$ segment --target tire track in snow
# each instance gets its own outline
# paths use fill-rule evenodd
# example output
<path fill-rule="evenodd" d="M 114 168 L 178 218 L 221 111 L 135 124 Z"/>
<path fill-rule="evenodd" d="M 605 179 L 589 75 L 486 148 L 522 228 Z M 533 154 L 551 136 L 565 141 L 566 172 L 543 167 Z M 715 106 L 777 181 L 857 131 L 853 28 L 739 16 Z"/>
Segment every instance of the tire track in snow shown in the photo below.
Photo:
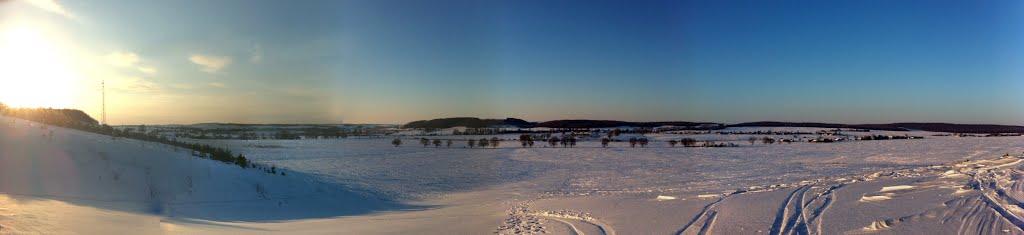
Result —
<path fill-rule="evenodd" d="M 717 215 L 717 211 L 711 211 L 709 214 L 708 218 L 705 222 L 701 229 L 698 233 L 698 235 L 702 235 L 709 234 L 712 230 L 715 220 L 716 222 Z"/>
<path fill-rule="evenodd" d="M 773 235 L 777 235 L 781 234 L 786 231 L 786 227 L 788 223 L 790 211 L 789 207 L 790 208 L 798 194 L 802 194 L 803 190 L 809 186 L 801 186 L 796 189 L 787 196 L 787 197 L 782 203 L 776 214 L 776 217 L 770 229 L 769 234 Z M 801 204 L 804 202 L 800 202 L 797 204 Z M 798 205 L 797 207 L 803 207 Z"/>
<path fill-rule="evenodd" d="M 573 220 L 578 221 L 592 225 L 598 228 L 601 233 L 605 235 L 615 235 L 616 233 L 612 227 L 598 220 L 588 216 L 582 216 L 569 214 L 565 213 L 551 212 L 538 212 L 534 213 L 528 213 L 531 215 L 559 221 L 565 223 L 569 224 L 575 234 L 585 234 L 570 222 L 565 220 Z"/>
<path fill-rule="evenodd" d="M 715 201 L 707 205 L 692 219 L 682 228 L 675 233 L 679 235 L 687 234 L 686 231 L 690 230 L 694 224 L 702 220 L 700 219 L 704 217 L 706 222 L 708 216 L 710 210 L 726 199 L 726 198 L 736 194 L 733 194 L 728 196 L 722 197 Z M 713 223 L 709 223 L 705 222 L 704 224 L 705 225 L 713 225 Z M 710 230 L 702 227 L 700 231 Z M 715 211 L 714 214 L 718 214 Z"/>
<path fill-rule="evenodd" d="M 551 217 L 548 218 L 548 219 L 562 223 L 566 225 L 570 228 L 572 233 L 576 235 L 583 235 L 585 234 L 581 231 L 572 223 L 559 218 Z"/>
<path fill-rule="evenodd" d="M 1021 202 L 1015 198 L 1009 196 L 1005 190 L 997 183 L 1004 177 L 999 177 L 993 170 L 997 169 L 1010 168 L 1007 173 L 1006 171 L 1000 172 L 1008 174 L 1013 172 L 1013 167 L 1019 166 L 1024 160 L 1024 159 L 1018 159 L 1012 162 L 975 169 L 975 172 L 969 173 L 975 186 L 974 189 L 981 192 L 980 198 L 1001 217 L 1023 231 L 1024 229 L 1024 220 L 1012 211 L 1021 211 Z"/>
<path fill-rule="evenodd" d="M 793 207 L 793 211 L 792 215 L 788 216 L 787 221 L 785 225 L 782 230 L 782 234 L 792 234 L 799 225 L 806 225 L 806 222 L 804 220 L 804 199 L 806 192 L 811 186 L 803 186 L 798 188 L 795 192 L 795 203 L 792 203 Z M 803 234 L 807 234 L 806 232 Z"/>
<path fill-rule="evenodd" d="M 836 198 L 834 191 L 844 186 L 844 184 L 836 184 L 838 185 L 833 185 L 824 191 L 816 195 L 804 204 L 805 208 L 812 205 L 824 196 L 824 201 L 821 205 L 810 212 L 810 217 L 808 218 L 806 214 L 802 215 L 803 219 L 802 229 L 805 234 L 812 234 L 809 226 L 815 226 L 815 234 L 822 234 L 822 214 L 829 208 Z"/>
<path fill-rule="evenodd" d="M 1012 177 L 1013 172 L 1024 162 L 1018 155 L 1014 160 L 1005 156 L 998 159 L 988 159 L 955 163 L 951 171 L 962 173 L 970 177 L 964 188 L 970 188 L 976 195 L 951 200 L 944 203 L 945 208 L 928 210 L 917 214 L 874 221 L 874 222 L 861 230 L 871 232 L 889 228 L 905 222 L 934 217 L 936 213 L 941 214 L 943 223 L 958 222 L 957 234 L 990 234 L 997 233 L 996 229 L 1002 224 L 1024 231 L 1024 219 L 1019 215 L 1023 210 L 1021 201 L 1008 194 L 1020 191 L 1012 188 L 1010 193 L 1000 183 L 1019 180 Z M 1003 234 L 1008 230 L 1002 230 Z"/>
<path fill-rule="evenodd" d="M 812 217 L 809 222 L 813 223 L 816 227 L 816 234 L 823 234 L 822 225 L 823 220 L 822 215 L 830 208 L 832 203 L 836 200 L 836 194 L 832 192 L 844 185 L 838 185 L 830 188 L 826 193 L 828 195 L 822 205 L 813 212 Z"/>
<path fill-rule="evenodd" d="M 1005 206 L 1005 199 L 1001 197 L 994 197 L 989 194 L 993 193 L 982 193 L 982 198 L 986 204 L 994 210 L 999 215 L 1008 221 L 1012 224 L 1023 230 L 1024 230 L 1024 221 L 1018 216 L 1012 213 L 1010 209 Z"/>

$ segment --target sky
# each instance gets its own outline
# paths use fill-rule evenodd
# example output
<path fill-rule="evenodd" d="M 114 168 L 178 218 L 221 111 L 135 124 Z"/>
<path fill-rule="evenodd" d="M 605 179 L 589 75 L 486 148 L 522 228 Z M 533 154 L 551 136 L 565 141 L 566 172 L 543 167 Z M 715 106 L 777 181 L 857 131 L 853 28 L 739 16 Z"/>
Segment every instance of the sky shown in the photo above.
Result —
<path fill-rule="evenodd" d="M 430 118 L 472 116 L 490 118 L 514 117 L 535 121 L 562 119 L 609 119 L 635 121 L 706 121 L 730 123 L 765 120 L 858 123 L 913 122 L 1024 124 L 1024 1 L 532 1 L 393 1 L 389 0 L 299 1 L 220 0 L 214 1 L 0 0 L 0 102 L 21 107 L 43 106 L 81 109 L 98 118 L 102 112 L 101 83 L 105 83 L 108 124 L 155 124 L 217 122 L 256 123 L 399 123 Z"/>

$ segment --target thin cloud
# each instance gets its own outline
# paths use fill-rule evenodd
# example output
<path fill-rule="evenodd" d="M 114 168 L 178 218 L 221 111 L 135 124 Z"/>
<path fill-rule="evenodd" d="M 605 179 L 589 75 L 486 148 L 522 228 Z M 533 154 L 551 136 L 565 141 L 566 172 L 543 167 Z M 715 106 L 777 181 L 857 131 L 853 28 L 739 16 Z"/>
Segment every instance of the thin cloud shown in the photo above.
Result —
<path fill-rule="evenodd" d="M 128 67 L 135 66 L 140 60 L 138 56 L 134 53 L 130 52 L 115 52 L 108 54 L 104 57 L 109 64 L 120 67 Z"/>
<path fill-rule="evenodd" d="M 197 54 L 193 54 L 188 58 L 191 62 L 200 66 L 201 66 L 203 71 L 210 73 L 214 73 L 231 64 L 233 58 L 224 56 L 217 56 Z"/>
<path fill-rule="evenodd" d="M 154 75 L 157 71 L 157 69 L 153 67 L 149 66 L 139 66 L 135 68 L 144 73 L 148 75 Z"/>
<path fill-rule="evenodd" d="M 141 58 L 136 54 L 132 52 L 114 52 L 104 56 L 104 58 L 108 64 L 118 67 L 133 68 L 147 75 L 152 75 L 156 74 L 157 70 L 155 67 L 143 64 Z"/>
<path fill-rule="evenodd" d="M 189 84 L 179 83 L 175 83 L 177 84 L 171 84 L 170 87 L 172 88 L 186 90 L 192 89 L 195 87 Z"/>
<path fill-rule="evenodd" d="M 33 6 L 46 11 L 60 15 L 70 19 L 75 19 L 75 16 L 62 6 L 58 1 L 54 0 L 25 0 L 23 1 Z"/>
<path fill-rule="evenodd" d="M 106 80 L 107 86 L 112 89 L 122 92 L 141 94 L 155 94 L 160 92 L 160 86 L 154 82 L 138 77 L 132 76 L 118 77 L 111 77 Z"/>
<path fill-rule="evenodd" d="M 219 88 L 225 88 L 226 86 L 225 84 L 216 82 L 211 83 L 207 84 L 212 87 Z"/>

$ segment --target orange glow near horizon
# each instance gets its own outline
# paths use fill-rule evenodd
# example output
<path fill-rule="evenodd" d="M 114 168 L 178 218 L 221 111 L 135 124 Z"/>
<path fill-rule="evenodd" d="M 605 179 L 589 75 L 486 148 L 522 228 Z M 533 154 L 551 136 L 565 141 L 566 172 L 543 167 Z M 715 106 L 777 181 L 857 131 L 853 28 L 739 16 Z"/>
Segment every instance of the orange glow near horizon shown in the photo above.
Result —
<path fill-rule="evenodd" d="M 42 107 L 65 108 L 71 107 L 74 102 L 75 85 L 81 78 L 73 68 L 68 48 L 60 44 L 56 38 L 40 27 L 23 23 L 16 23 L 0 28 L 0 102 L 13 107 Z"/>

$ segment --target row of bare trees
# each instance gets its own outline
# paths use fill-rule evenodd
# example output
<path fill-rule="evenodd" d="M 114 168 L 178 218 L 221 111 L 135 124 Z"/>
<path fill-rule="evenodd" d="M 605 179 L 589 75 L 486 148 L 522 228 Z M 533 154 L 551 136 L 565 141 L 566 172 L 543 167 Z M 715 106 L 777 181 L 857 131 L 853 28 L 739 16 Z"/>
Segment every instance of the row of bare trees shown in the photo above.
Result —
<path fill-rule="evenodd" d="M 485 138 L 478 139 L 480 140 L 470 139 L 466 140 L 466 147 L 472 148 L 476 147 L 483 148 L 487 147 L 496 148 L 500 146 L 502 139 L 495 137 L 489 139 Z M 576 138 L 570 136 L 568 137 L 560 138 L 554 137 L 548 138 L 546 141 L 550 147 L 556 147 L 560 145 L 564 147 L 575 147 L 577 142 Z M 446 140 L 421 138 L 418 142 L 425 148 L 431 145 L 437 148 L 441 147 L 443 143 L 447 147 L 452 147 L 454 141 L 450 139 Z M 533 147 L 535 143 L 532 136 L 528 135 L 523 135 L 518 139 L 523 147 Z M 404 142 L 399 137 L 392 140 L 391 144 L 397 147 L 401 146 Z"/>
<path fill-rule="evenodd" d="M 500 145 L 501 139 L 500 139 L 496 137 L 492 137 L 492 138 L 488 140 L 487 138 L 482 138 L 476 141 L 472 140 L 473 139 L 467 140 L 467 145 L 469 148 L 473 148 L 473 143 L 476 142 L 477 147 L 484 148 L 489 146 L 493 148 L 497 148 Z"/>
<path fill-rule="evenodd" d="M 764 144 L 772 144 L 776 142 L 776 140 L 772 138 L 767 137 L 759 138 L 755 136 L 752 136 L 747 139 L 750 144 L 753 145 L 757 143 L 759 141 L 763 143 Z"/>
<path fill-rule="evenodd" d="M 441 147 L 441 146 L 443 142 L 439 139 L 435 139 L 431 140 L 426 138 L 421 138 L 419 143 L 425 147 L 423 148 L 427 147 L 432 144 L 433 145 L 437 148 Z M 397 146 L 401 145 L 401 140 L 396 138 L 391 143 L 397 147 Z M 444 141 L 444 145 L 445 145 L 450 148 L 453 144 L 453 140 L 448 140 Z"/>
<path fill-rule="evenodd" d="M 467 140 L 467 147 L 472 148 L 477 147 L 484 148 L 486 147 L 497 148 L 500 144 L 502 140 L 496 137 L 489 138 L 491 139 L 483 138 L 477 140 L 471 139 Z M 454 141 L 450 139 L 445 140 L 421 138 L 419 142 L 424 148 L 428 147 L 432 144 L 435 148 L 439 148 L 443 145 L 449 148 L 453 147 Z M 392 140 L 391 144 L 397 147 L 401 146 L 403 142 L 400 138 L 396 138 Z M 532 140 L 530 145 L 532 146 Z"/>
<path fill-rule="evenodd" d="M 686 147 L 734 147 L 737 145 L 730 143 L 717 143 L 713 141 L 698 141 L 692 138 L 683 138 L 679 140 L 674 139 L 666 141 L 671 147 L 675 147 L 679 145 Z M 502 140 L 496 137 L 489 138 L 482 138 L 478 140 L 472 139 L 466 140 L 466 146 L 470 148 L 476 147 L 483 148 L 489 147 L 494 148 L 498 148 Z M 560 146 L 570 148 L 575 147 L 577 143 L 577 138 L 570 136 L 566 136 L 562 138 L 552 137 L 541 141 L 546 142 L 549 147 L 556 147 Z M 425 148 L 433 145 L 436 149 L 444 145 L 449 148 L 455 143 L 450 139 L 445 140 L 421 138 L 419 142 Z M 628 141 L 630 147 L 634 148 L 638 146 L 645 147 L 651 142 L 646 138 L 630 138 Z M 523 147 L 534 147 L 535 141 L 531 135 L 521 135 L 518 139 Z M 601 138 L 601 145 L 604 149 L 613 141 L 609 138 Z M 403 143 L 400 138 L 396 138 L 391 142 L 395 147 L 399 147 Z M 774 143 L 774 139 L 764 138 L 763 142 L 767 144 Z"/>

